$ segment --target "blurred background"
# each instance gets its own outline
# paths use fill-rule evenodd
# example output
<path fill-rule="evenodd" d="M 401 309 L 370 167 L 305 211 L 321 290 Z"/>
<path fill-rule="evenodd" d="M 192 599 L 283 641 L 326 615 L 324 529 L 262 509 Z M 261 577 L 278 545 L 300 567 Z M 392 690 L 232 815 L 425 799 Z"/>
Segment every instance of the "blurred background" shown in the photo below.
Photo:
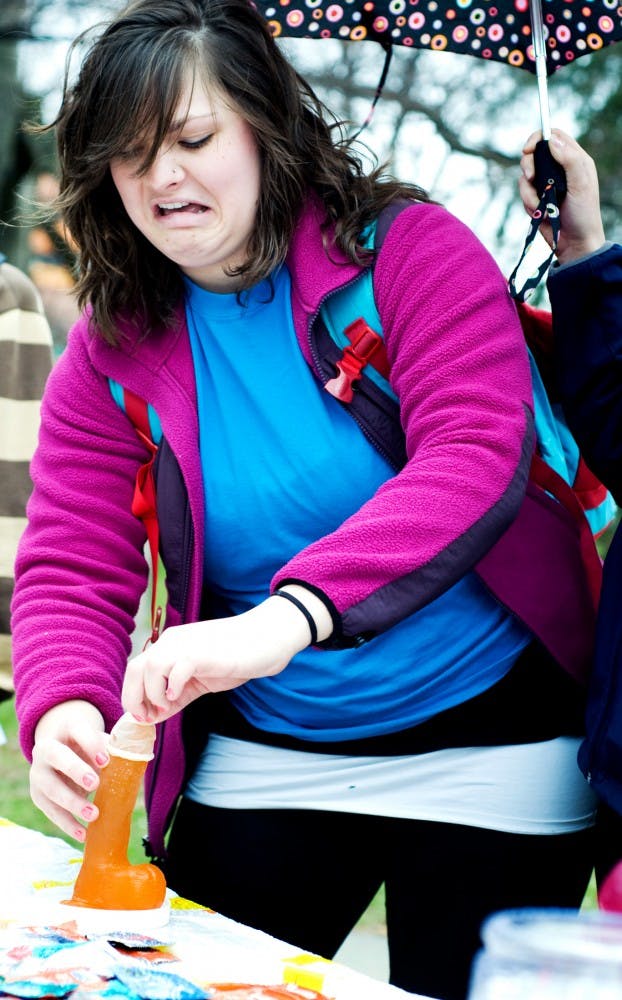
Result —
<path fill-rule="evenodd" d="M 372 121 L 360 137 L 362 153 L 386 162 L 400 176 L 420 184 L 474 229 L 508 275 L 520 255 L 528 224 L 515 191 L 521 147 L 528 134 L 539 126 L 536 83 L 532 74 L 481 58 L 395 46 L 389 74 Z M 58 185 L 52 135 L 34 136 L 22 130 L 23 121 L 50 123 L 59 104 L 64 67 L 70 40 L 124 6 L 117 0 L 2 0 L 0 16 L 0 249 L 10 261 L 27 271 L 41 291 L 58 355 L 76 311 L 72 295 L 75 249 L 61 221 L 52 217 L 35 223 L 34 206 L 49 203 Z M 600 172 L 603 209 L 609 238 L 620 239 L 622 232 L 622 188 L 618 182 L 622 131 L 622 45 L 614 45 L 574 62 L 549 79 L 551 123 L 572 132 L 596 159 Z M 343 42 L 331 39 L 286 39 L 279 41 L 331 110 L 351 123 L 354 132 L 365 119 L 385 60 L 381 46 L 373 42 Z"/>
<path fill-rule="evenodd" d="M 361 155 L 387 163 L 394 174 L 423 186 L 475 231 L 508 275 L 519 258 L 528 226 L 516 189 L 522 143 L 540 124 L 535 77 L 506 65 L 472 57 L 396 46 L 385 86 L 371 122 L 359 137 Z M 60 218 L 37 211 L 53 200 L 59 183 L 52 134 L 35 136 L 22 128 L 25 122 L 48 124 L 53 120 L 60 101 L 63 75 L 70 42 L 82 31 L 97 25 L 124 5 L 117 0 L 2 0 L 0 7 L 0 252 L 29 275 L 39 290 L 53 335 L 56 357 L 63 351 L 67 333 L 77 313 L 73 292 L 76 249 Z M 615 45 L 571 63 L 549 80 L 551 123 L 571 132 L 594 157 L 600 172 L 603 214 L 609 239 L 622 240 L 622 187 L 619 183 L 622 140 L 622 45 Z M 330 39 L 279 41 L 328 107 L 356 132 L 367 117 L 384 62 L 383 48 L 372 42 L 342 42 Z M 8 742 L 1 750 L 0 814 L 48 833 L 58 832 L 32 806 L 28 792 L 27 766 L 18 748 L 13 703 L 7 700 L 0 711 Z M 381 893 L 345 947 L 343 960 L 382 979 L 387 974 Z M 131 850 L 133 861 L 142 858 L 140 839 L 144 829 L 144 808 L 138 806 Z M 542 283 L 534 300 L 542 303 L 547 294 Z M 427 10 L 433 10 L 435 0 L 425 0 Z M 594 906 L 593 888 L 585 904 Z M 81 49 L 74 54 L 75 71 Z"/>

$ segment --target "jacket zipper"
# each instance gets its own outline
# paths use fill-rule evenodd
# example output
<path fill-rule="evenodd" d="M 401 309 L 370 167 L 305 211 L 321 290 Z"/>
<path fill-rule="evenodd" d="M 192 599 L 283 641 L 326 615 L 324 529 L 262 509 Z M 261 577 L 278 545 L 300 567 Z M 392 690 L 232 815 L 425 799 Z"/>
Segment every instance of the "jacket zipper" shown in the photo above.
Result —
<path fill-rule="evenodd" d="M 158 774 L 162 758 L 163 739 L 158 742 L 152 768 L 150 790 L 145 802 L 147 816 L 149 816 L 153 802 Z M 182 592 L 180 606 L 181 623 L 187 623 L 187 612 L 191 559 L 185 559 L 184 564 L 184 572 L 182 580 Z M 188 500 L 189 542 L 186 550 L 192 553 L 194 544 L 194 533 L 190 508 Z M 163 835 L 170 825 L 169 818 L 173 816 L 179 804 L 180 792 L 178 792 L 173 805 L 165 821 Z M 143 838 L 143 845 L 148 856 L 153 858 L 155 856 L 148 836 Z"/>

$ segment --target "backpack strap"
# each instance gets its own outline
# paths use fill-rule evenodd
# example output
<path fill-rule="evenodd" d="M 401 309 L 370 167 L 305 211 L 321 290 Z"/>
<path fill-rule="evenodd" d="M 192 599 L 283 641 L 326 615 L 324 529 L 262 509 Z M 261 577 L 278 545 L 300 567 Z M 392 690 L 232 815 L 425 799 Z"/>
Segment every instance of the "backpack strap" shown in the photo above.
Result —
<path fill-rule="evenodd" d="M 137 470 L 131 508 L 132 514 L 143 521 L 147 535 L 152 567 L 151 624 L 151 634 L 144 647 L 158 640 L 161 628 L 162 607 L 157 605 L 157 589 L 159 562 L 159 539 L 160 535 L 157 511 L 154 465 L 159 445 L 155 443 L 150 418 L 150 408 L 147 402 L 127 388 L 111 382 L 111 392 L 130 420 L 140 441 L 150 451 L 150 458 Z"/>
<path fill-rule="evenodd" d="M 598 604 L 602 579 L 602 563 L 593 536 L 603 531 L 611 521 L 615 507 L 608 491 L 589 470 L 581 458 L 578 446 L 566 425 L 558 403 L 552 403 L 545 381 L 551 384 L 554 380 L 552 361 L 553 334 L 551 314 L 518 301 L 517 308 L 529 354 L 534 395 L 536 432 L 539 453 L 534 454 L 529 479 L 565 507 L 577 525 L 580 550 L 594 607 Z M 382 324 L 375 304 L 372 265 L 351 283 L 329 297 L 322 305 L 322 316 L 332 339 L 343 351 L 336 364 L 337 374 L 324 387 L 343 403 L 353 402 L 355 384 L 364 372 L 388 395 L 397 400 L 388 382 L 388 360 L 382 336 Z M 393 220 L 406 205 L 401 203 L 381 213 L 377 225 L 369 227 L 361 242 L 378 252 Z"/>
<path fill-rule="evenodd" d="M 388 381 L 390 368 L 385 346 L 381 320 L 376 306 L 373 285 L 373 263 L 350 283 L 333 294 L 322 304 L 322 316 L 332 338 L 338 346 L 343 348 L 341 357 L 336 361 L 337 375 L 326 383 L 324 387 L 331 395 L 345 403 L 351 402 L 354 394 L 354 383 L 360 380 L 363 370 L 388 395 L 398 401 Z M 388 220 L 385 211 L 380 218 L 366 228 L 360 239 L 361 245 L 378 252 L 396 212 L 391 212 Z M 400 203 L 399 211 L 407 206 Z"/>
<path fill-rule="evenodd" d="M 598 553 L 591 528 L 583 507 L 571 486 L 535 452 L 531 461 L 530 480 L 558 500 L 572 516 L 578 528 L 580 548 L 588 585 L 595 611 L 598 607 L 602 582 L 602 561 Z"/>
<path fill-rule="evenodd" d="M 359 240 L 359 244 L 374 251 L 374 260 L 358 277 L 326 299 L 321 308 L 323 320 L 333 341 L 343 349 L 341 358 L 334 362 L 339 373 L 323 387 L 342 402 L 348 403 L 353 400 L 354 386 L 364 372 L 390 399 L 397 403 L 398 399 L 389 382 L 389 372 L 390 368 L 385 346 L 382 324 L 375 302 L 373 282 L 375 260 L 393 223 L 402 212 L 414 204 L 412 200 L 400 197 L 384 208 L 376 220 L 366 227 Z"/>
<path fill-rule="evenodd" d="M 560 402 L 551 402 L 558 397 L 554 359 L 554 338 L 551 312 L 517 301 L 517 309 L 528 348 L 531 367 L 536 419 L 536 427 L 539 451 L 546 461 L 571 485 L 572 491 L 579 502 L 590 525 L 592 533 L 596 538 L 609 527 L 616 515 L 616 505 L 612 495 L 607 488 L 588 467 L 580 452 L 579 446 L 567 424 Z"/>

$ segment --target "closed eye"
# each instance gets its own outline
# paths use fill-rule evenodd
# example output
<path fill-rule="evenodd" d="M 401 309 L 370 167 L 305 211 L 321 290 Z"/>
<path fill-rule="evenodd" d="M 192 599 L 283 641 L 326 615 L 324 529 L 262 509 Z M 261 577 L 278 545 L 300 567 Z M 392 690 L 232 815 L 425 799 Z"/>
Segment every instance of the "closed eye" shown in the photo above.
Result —
<path fill-rule="evenodd" d="M 179 140 L 179 145 L 186 149 L 193 150 L 199 149 L 205 146 L 210 141 L 213 136 L 213 132 L 196 140 L 182 139 Z"/>

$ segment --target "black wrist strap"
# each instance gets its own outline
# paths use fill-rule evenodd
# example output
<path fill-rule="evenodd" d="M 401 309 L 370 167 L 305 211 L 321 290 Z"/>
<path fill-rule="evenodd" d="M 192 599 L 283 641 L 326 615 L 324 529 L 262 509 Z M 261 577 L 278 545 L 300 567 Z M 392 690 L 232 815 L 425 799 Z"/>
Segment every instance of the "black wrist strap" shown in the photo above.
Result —
<path fill-rule="evenodd" d="M 521 256 L 508 281 L 510 294 L 516 301 L 523 302 L 528 299 L 547 271 L 554 258 L 560 234 L 559 204 L 565 193 L 565 189 L 559 200 L 555 178 L 551 177 L 546 181 L 537 209 L 533 212 L 530 225 Z M 541 224 L 546 221 L 550 223 L 553 240 L 553 247 L 550 253 L 524 281 L 520 288 L 517 286 L 519 272 L 524 261 L 529 262 L 529 254 L 534 250 L 534 242 Z"/>
<path fill-rule="evenodd" d="M 276 590 L 273 595 L 281 597 L 291 602 L 304 616 L 309 627 L 311 638 L 311 645 L 316 644 L 318 637 L 316 624 L 314 619 L 310 612 L 298 598 L 288 592 Z"/>

